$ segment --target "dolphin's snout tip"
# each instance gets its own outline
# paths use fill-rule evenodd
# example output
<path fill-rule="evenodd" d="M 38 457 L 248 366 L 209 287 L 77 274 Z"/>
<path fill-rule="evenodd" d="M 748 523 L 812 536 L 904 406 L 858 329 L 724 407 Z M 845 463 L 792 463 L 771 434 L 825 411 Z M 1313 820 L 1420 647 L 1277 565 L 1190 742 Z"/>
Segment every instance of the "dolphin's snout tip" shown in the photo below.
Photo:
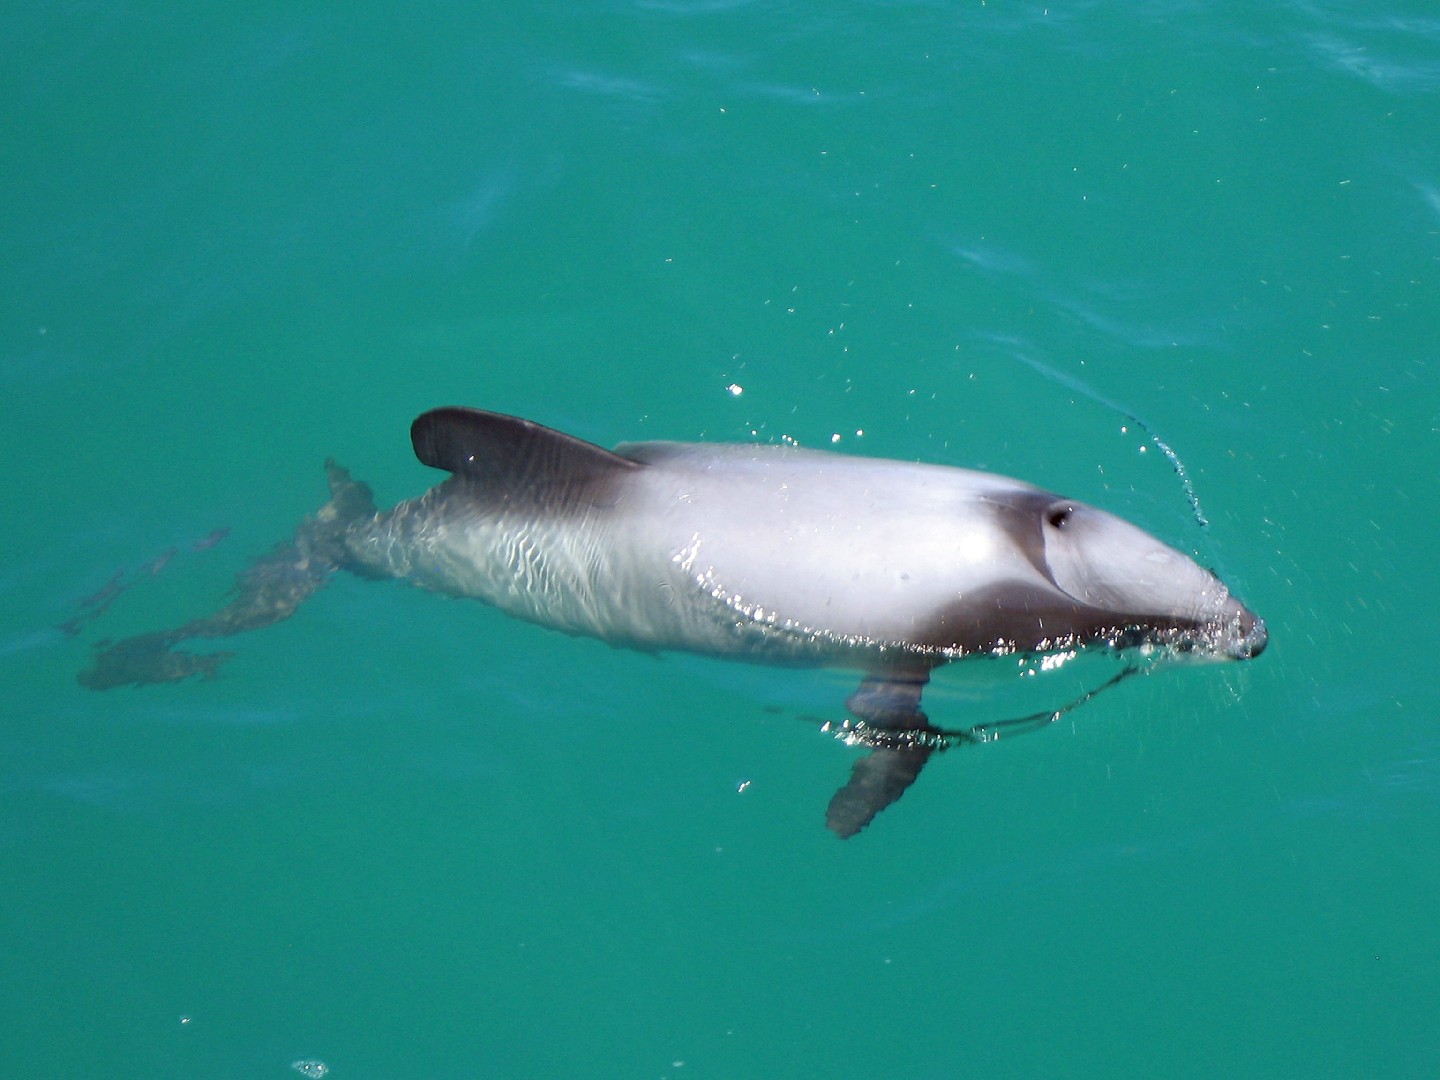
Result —
<path fill-rule="evenodd" d="M 1235 635 L 1230 644 L 1229 653 L 1234 659 L 1241 660 L 1251 659 L 1263 652 L 1268 643 L 1268 632 L 1263 620 L 1248 610 L 1242 607 L 1236 620 Z"/>

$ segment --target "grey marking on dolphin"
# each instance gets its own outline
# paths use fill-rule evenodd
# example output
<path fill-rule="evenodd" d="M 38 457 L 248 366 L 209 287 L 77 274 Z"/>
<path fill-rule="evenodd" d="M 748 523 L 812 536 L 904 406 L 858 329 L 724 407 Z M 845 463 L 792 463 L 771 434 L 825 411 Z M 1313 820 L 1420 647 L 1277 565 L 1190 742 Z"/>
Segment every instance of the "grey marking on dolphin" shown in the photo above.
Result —
<path fill-rule="evenodd" d="M 94 689 L 212 675 L 225 654 L 201 656 L 174 648 L 186 639 L 225 636 L 284 620 L 338 568 L 479 600 L 543 626 L 644 650 L 682 650 L 761 663 L 846 667 L 865 673 L 860 687 L 846 702 L 872 747 L 828 806 L 827 825 L 841 837 L 853 836 L 907 789 L 941 741 L 920 705 L 932 669 L 965 657 L 1093 648 L 1169 652 L 1236 661 L 1258 655 L 1267 642 L 1265 626 L 1213 575 L 1187 556 L 1112 514 L 1005 477 L 952 467 L 849 456 L 788 446 L 654 442 L 623 444 L 611 451 L 524 419 L 453 406 L 426 412 L 412 424 L 412 445 L 421 462 L 451 474 L 435 487 L 382 513 L 367 487 L 327 462 L 332 498 L 286 541 L 241 574 L 233 601 L 211 616 L 99 649 L 79 681 Z"/>

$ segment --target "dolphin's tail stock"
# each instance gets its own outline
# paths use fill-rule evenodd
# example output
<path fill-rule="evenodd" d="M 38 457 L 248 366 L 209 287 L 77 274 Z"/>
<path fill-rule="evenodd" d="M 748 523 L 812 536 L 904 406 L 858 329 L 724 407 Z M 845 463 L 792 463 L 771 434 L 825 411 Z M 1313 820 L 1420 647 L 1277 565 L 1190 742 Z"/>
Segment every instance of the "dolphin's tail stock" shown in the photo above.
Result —
<path fill-rule="evenodd" d="M 211 677 L 231 652 L 198 654 L 175 649 L 184 641 L 195 638 L 219 638 L 267 626 L 286 619 L 338 569 L 345 565 L 344 536 L 351 524 L 377 514 L 370 486 L 352 479 L 347 470 L 328 460 L 325 464 L 331 496 L 325 505 L 301 522 L 291 540 L 283 542 L 238 574 L 233 590 L 233 600 L 211 615 L 174 628 L 140 635 L 98 648 L 90 665 L 78 675 L 78 682 L 91 689 L 102 690 L 121 686 L 180 681 L 196 675 Z"/>

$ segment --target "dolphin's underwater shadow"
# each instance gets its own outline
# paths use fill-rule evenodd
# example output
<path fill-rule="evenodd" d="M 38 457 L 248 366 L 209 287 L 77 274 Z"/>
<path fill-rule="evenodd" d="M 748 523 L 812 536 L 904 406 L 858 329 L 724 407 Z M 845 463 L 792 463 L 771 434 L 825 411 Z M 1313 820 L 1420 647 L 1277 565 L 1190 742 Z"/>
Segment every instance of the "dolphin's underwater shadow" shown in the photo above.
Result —
<path fill-rule="evenodd" d="M 854 835 L 907 789 L 936 750 L 954 741 L 983 741 L 1003 724 L 950 732 L 932 725 L 919 705 L 933 668 L 966 657 L 1103 649 L 1130 655 L 1248 660 L 1266 647 L 1266 628 L 1216 577 L 1173 548 L 1111 514 L 1004 477 L 967 470 L 765 445 L 634 443 L 610 451 L 527 420 L 453 406 L 426 412 L 411 427 L 418 459 L 452 475 L 422 495 L 380 512 L 369 487 L 327 461 L 330 499 L 283 543 L 240 573 L 230 602 L 210 616 L 99 648 L 78 681 L 95 690 L 212 676 L 230 653 L 197 654 L 176 648 L 186 640 L 225 637 L 285 620 L 337 570 L 405 581 L 447 594 L 474 597 L 541 625 L 643 650 L 677 649 L 762 663 L 855 668 L 865 674 L 845 705 L 856 718 L 841 733 L 869 749 L 827 807 L 827 826 L 842 838 Z M 1007 723 L 1032 727 L 1094 696 L 1136 669 L 1132 666 L 1075 702 Z"/>

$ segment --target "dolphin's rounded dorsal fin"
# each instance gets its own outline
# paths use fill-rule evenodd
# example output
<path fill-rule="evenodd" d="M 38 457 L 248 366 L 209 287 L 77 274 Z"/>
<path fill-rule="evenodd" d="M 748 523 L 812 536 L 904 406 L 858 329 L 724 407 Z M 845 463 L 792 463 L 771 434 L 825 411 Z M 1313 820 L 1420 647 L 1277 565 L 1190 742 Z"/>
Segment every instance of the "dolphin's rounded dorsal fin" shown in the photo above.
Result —
<path fill-rule="evenodd" d="M 423 464 L 474 479 L 488 486 L 510 487 L 521 485 L 532 488 L 556 484 L 569 487 L 610 478 L 644 467 L 638 462 L 578 438 L 522 418 L 465 407 L 442 407 L 422 413 L 412 424 L 411 435 L 415 454 Z"/>

